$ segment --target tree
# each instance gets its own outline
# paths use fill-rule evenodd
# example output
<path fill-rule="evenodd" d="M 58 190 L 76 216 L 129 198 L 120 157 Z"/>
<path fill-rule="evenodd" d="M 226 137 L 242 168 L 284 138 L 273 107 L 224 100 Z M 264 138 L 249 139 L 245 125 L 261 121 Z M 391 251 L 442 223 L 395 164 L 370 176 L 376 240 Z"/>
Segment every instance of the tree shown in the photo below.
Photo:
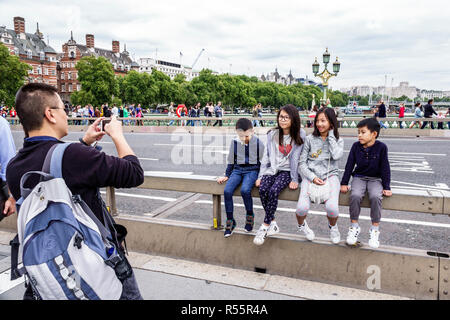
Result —
<path fill-rule="evenodd" d="M 119 94 L 119 89 L 118 82 L 115 76 L 112 64 L 104 57 L 87 56 L 82 58 L 77 64 L 76 68 L 78 71 L 78 78 L 81 85 L 81 90 L 75 96 L 72 94 L 71 99 L 73 104 L 84 104 L 84 99 L 88 98 L 92 99 L 89 103 L 95 106 L 99 106 L 104 103 L 111 103 L 114 96 Z"/>
<path fill-rule="evenodd" d="M 9 106 L 14 105 L 15 101 L 15 96 L 20 87 L 24 85 L 28 71 L 32 69 L 28 64 L 21 62 L 17 56 L 10 55 L 8 48 L 0 43 L 0 103 L 4 103 Z"/>

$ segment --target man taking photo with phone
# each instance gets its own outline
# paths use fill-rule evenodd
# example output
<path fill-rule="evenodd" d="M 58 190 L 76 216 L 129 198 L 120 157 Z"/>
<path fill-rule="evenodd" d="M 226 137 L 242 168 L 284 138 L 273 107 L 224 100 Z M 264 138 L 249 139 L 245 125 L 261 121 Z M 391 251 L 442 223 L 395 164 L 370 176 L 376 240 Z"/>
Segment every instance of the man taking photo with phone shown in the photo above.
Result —
<path fill-rule="evenodd" d="M 62 175 L 67 186 L 74 195 L 80 195 L 95 215 L 105 226 L 107 225 L 103 218 L 104 203 L 99 194 L 99 188 L 110 186 L 117 188 L 128 188 L 135 187 L 143 183 L 144 173 L 138 159 L 124 137 L 121 122 L 113 116 L 110 123 L 106 124 L 104 132 L 100 130 L 99 123 L 103 118 L 96 119 L 94 123 L 90 125 L 80 143 L 73 143 L 68 146 L 62 159 Z M 16 96 L 16 109 L 25 134 L 24 146 L 8 164 L 6 176 L 11 193 L 16 201 L 21 197 L 20 182 L 22 176 L 29 171 L 41 171 L 47 153 L 54 144 L 63 143 L 62 138 L 68 134 L 68 118 L 64 109 L 64 105 L 55 87 L 40 83 L 30 83 L 20 88 Z M 129 300 L 142 299 L 133 273 L 123 283 L 123 290 L 120 299 Z M 90 146 L 95 142 L 101 140 L 105 134 L 110 136 L 116 148 L 118 157 L 108 155 Z M 25 183 L 25 188 L 33 188 L 39 181 L 38 176 L 34 176 Z M 32 291 L 29 285 L 23 299 L 32 299 Z"/>

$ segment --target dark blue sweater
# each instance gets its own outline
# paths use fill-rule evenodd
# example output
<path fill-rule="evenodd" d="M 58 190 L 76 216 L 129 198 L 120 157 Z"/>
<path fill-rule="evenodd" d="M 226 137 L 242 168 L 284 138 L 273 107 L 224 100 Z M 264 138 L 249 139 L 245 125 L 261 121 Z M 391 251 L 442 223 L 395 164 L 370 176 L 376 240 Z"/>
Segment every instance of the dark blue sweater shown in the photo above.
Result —
<path fill-rule="evenodd" d="M 373 146 L 366 148 L 359 142 L 355 142 L 352 146 L 347 161 L 344 174 L 341 181 L 341 185 L 349 185 L 350 176 L 360 176 L 381 178 L 384 191 L 385 190 L 390 190 L 390 166 L 388 158 L 388 149 L 385 144 L 377 140 Z"/>

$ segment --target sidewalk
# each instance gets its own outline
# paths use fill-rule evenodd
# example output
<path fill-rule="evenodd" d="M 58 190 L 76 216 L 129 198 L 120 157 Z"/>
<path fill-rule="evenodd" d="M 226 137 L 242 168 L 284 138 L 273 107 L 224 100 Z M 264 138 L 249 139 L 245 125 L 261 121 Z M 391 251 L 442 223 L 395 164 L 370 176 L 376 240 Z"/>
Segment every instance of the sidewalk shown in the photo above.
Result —
<path fill-rule="evenodd" d="M 321 300 L 339 300 L 343 299 L 354 300 L 388 300 L 407 299 L 403 297 L 377 293 L 356 289 L 291 278 L 225 267 L 190 261 L 150 255 L 133 252 L 129 252 L 129 260 L 134 269 L 141 293 L 145 300 L 302 300 L 306 299 Z M 24 292 L 23 277 L 12 282 L 9 280 L 10 260 L 10 253 L 9 240 L 15 237 L 13 233 L 0 231 L 0 300 L 21 300 Z"/>

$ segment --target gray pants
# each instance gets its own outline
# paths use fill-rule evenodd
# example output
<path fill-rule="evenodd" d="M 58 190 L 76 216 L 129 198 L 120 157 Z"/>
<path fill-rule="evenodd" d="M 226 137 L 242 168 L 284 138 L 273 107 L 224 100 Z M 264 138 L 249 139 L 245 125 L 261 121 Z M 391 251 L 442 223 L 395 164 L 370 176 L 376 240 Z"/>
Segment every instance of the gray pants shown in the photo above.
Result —
<path fill-rule="evenodd" d="M 351 220 L 358 220 L 360 214 L 361 208 L 360 204 L 367 190 L 369 196 L 370 206 L 371 207 L 370 214 L 372 223 L 379 223 L 381 218 L 382 202 L 382 193 L 383 189 L 382 184 L 380 178 L 364 177 L 353 177 L 351 184 L 350 207 L 349 205 L 350 215 Z"/>

